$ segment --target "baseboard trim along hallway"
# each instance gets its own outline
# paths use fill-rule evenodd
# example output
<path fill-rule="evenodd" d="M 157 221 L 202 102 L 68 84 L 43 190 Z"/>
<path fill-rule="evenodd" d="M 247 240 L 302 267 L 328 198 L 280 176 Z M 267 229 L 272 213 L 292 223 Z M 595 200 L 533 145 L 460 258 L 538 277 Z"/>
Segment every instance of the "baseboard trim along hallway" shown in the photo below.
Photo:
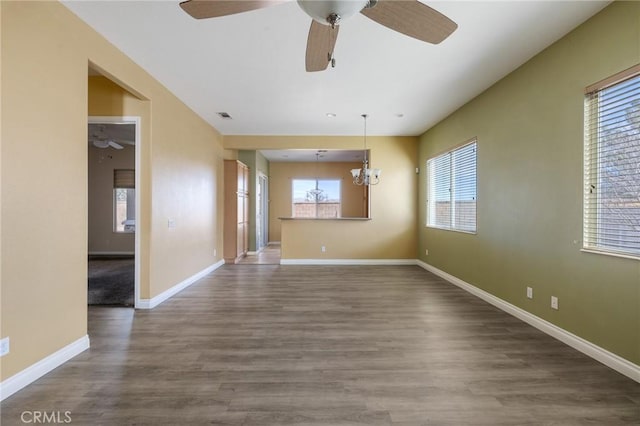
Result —
<path fill-rule="evenodd" d="M 281 259 L 280 264 L 283 265 L 388 265 L 392 266 L 401 265 L 416 265 L 416 259 Z"/>
<path fill-rule="evenodd" d="M 27 368 L 1 382 L 0 385 L 0 400 L 4 400 L 15 393 L 66 362 L 90 347 L 89 335 L 86 335 L 46 357 Z"/>
<path fill-rule="evenodd" d="M 224 260 L 221 260 L 216 263 L 206 268 L 168 289 L 156 296 L 150 299 L 140 299 L 139 304 L 135 306 L 138 309 L 152 309 L 194 283 L 203 277 L 219 268 L 225 264 Z"/>
<path fill-rule="evenodd" d="M 619 356 L 545 320 L 530 313 L 458 278 L 420 260 L 415 260 L 417 265 L 474 295 L 507 313 L 508 313 L 547 334 L 559 340 L 575 349 L 620 373 L 640 383 L 640 366 L 633 363 Z"/>

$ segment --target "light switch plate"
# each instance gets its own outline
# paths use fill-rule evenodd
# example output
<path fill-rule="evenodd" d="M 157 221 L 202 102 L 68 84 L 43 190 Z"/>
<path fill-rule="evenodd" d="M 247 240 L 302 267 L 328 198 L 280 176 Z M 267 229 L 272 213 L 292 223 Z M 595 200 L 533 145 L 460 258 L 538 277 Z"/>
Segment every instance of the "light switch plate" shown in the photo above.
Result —
<path fill-rule="evenodd" d="M 8 354 L 10 351 L 10 341 L 9 337 L 6 337 L 0 340 L 0 356 L 4 356 Z"/>

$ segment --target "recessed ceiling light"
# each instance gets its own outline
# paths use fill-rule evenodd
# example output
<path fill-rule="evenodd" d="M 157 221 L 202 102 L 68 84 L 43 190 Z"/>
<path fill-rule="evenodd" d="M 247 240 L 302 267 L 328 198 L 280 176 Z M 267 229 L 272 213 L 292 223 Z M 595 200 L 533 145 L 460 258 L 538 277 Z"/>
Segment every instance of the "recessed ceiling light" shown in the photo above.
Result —
<path fill-rule="evenodd" d="M 332 118 L 336 117 L 336 114 L 334 113 L 326 113 L 326 115 L 328 118 Z"/>
<path fill-rule="evenodd" d="M 221 118 L 226 119 L 232 119 L 231 115 L 229 113 L 225 112 L 219 112 L 217 113 Z"/>
<path fill-rule="evenodd" d="M 405 115 L 401 113 L 397 113 L 396 116 L 398 118 L 403 118 L 404 116 Z"/>

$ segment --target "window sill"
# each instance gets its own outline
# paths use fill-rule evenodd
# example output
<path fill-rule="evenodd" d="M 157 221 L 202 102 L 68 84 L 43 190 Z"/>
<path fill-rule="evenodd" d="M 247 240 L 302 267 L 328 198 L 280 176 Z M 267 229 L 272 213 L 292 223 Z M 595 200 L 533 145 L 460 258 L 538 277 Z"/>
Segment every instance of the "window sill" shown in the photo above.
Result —
<path fill-rule="evenodd" d="M 477 230 L 475 231 L 468 231 L 450 228 L 440 227 L 427 225 L 424 227 L 431 229 L 435 229 L 439 230 L 455 232 L 460 233 L 473 235 L 477 235 Z"/>
<path fill-rule="evenodd" d="M 299 217 L 278 217 L 279 220 L 315 220 L 326 221 L 330 220 L 339 221 L 366 221 L 371 220 L 371 218 L 359 217 L 350 217 L 328 218 L 321 218 Z"/>
<path fill-rule="evenodd" d="M 596 249 L 583 248 L 579 251 L 586 253 L 588 253 L 608 256 L 629 259 L 639 261 L 640 259 L 640 255 L 636 256 L 633 255 L 620 253 L 605 251 L 596 250 Z"/>

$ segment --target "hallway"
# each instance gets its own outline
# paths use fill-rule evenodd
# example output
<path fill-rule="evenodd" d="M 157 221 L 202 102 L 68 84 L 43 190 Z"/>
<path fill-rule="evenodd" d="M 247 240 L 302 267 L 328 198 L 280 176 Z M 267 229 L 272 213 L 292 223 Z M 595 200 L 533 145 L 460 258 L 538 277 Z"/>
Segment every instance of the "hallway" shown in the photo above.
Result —
<path fill-rule="evenodd" d="M 281 257 L 281 249 L 280 244 L 275 244 L 271 243 L 257 254 L 248 255 L 236 263 L 244 265 L 246 264 L 263 265 L 279 265 Z"/>

